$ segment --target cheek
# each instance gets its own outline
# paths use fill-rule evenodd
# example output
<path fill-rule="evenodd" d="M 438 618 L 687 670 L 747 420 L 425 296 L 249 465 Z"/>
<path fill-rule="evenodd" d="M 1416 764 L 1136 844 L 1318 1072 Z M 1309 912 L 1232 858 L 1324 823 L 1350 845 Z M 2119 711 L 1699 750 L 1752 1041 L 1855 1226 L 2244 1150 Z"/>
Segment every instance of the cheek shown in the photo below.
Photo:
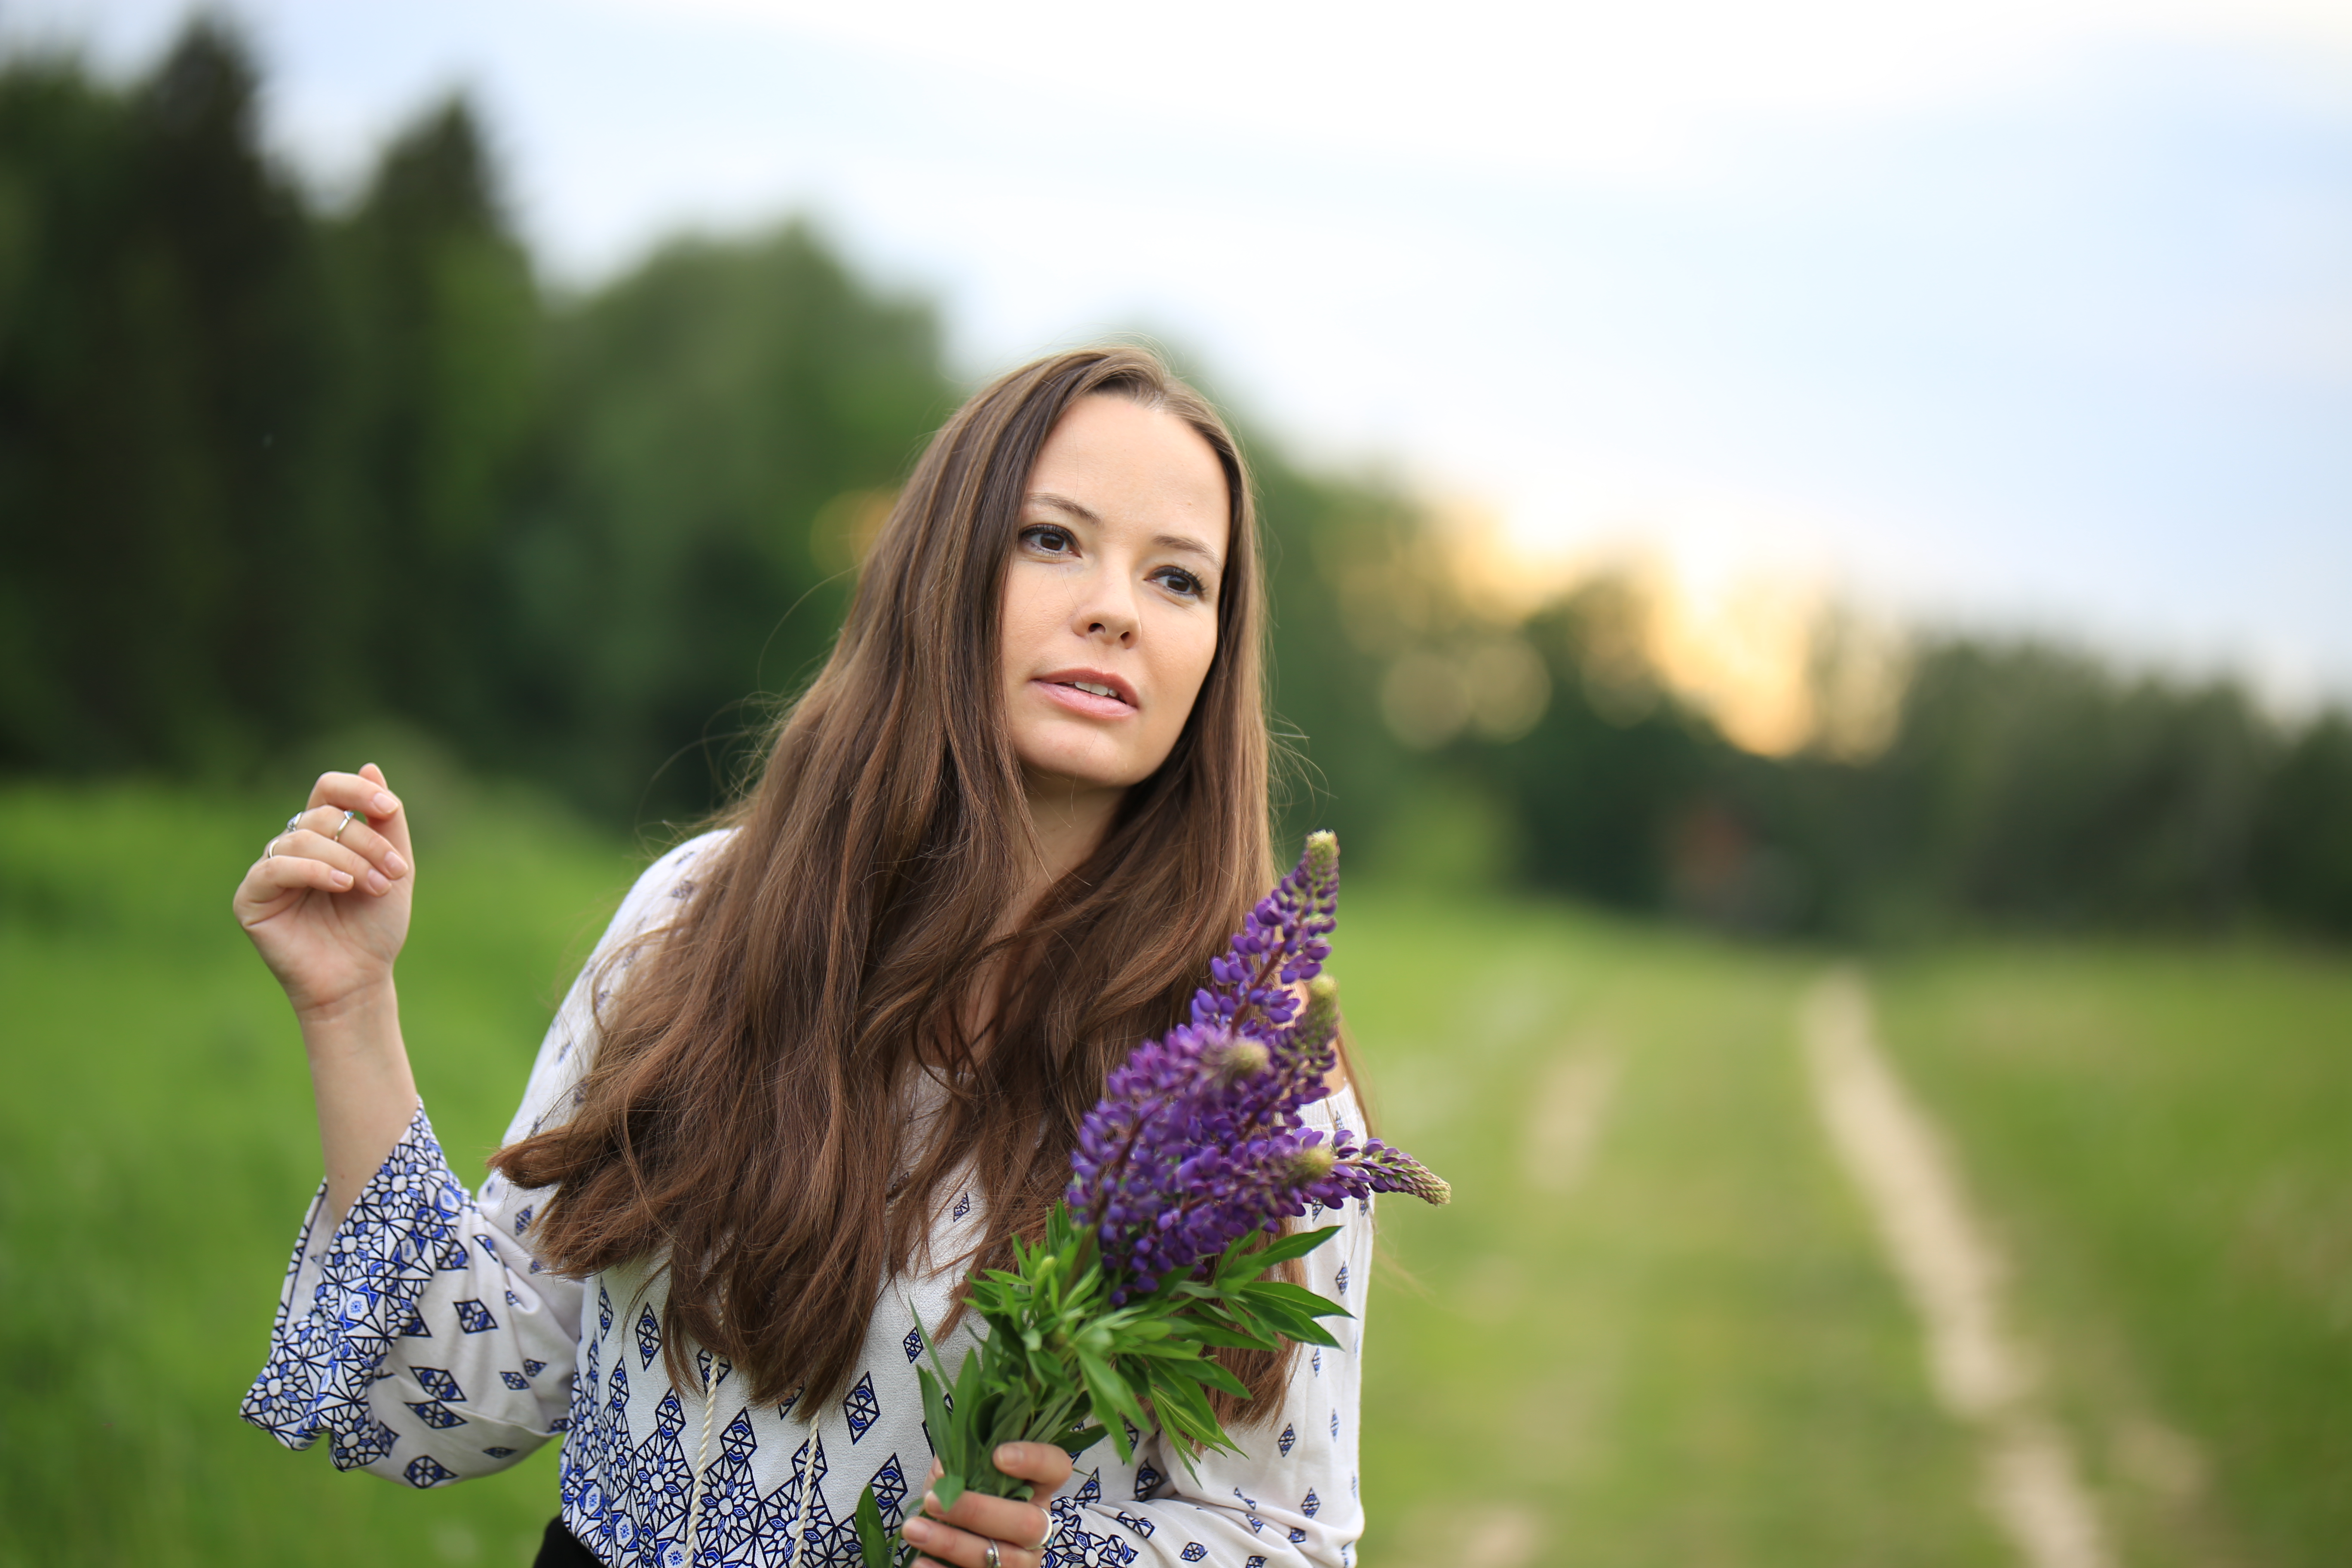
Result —
<path fill-rule="evenodd" d="M 1163 669 L 1167 689 L 1184 696 L 1181 703 L 1171 704 L 1171 731 L 1180 730 L 1198 699 L 1218 647 L 1214 621 L 1209 621 L 1203 628 L 1185 627 L 1191 635 L 1170 639 L 1166 646 L 1168 658 Z"/>
<path fill-rule="evenodd" d="M 1035 638 L 1034 622 L 1039 613 L 1034 574 L 1022 572 L 1017 565 L 1007 573 L 1000 607 L 999 633 L 1003 679 L 1010 686 L 1017 672 L 1025 671 L 1030 662 L 1028 656 Z"/>

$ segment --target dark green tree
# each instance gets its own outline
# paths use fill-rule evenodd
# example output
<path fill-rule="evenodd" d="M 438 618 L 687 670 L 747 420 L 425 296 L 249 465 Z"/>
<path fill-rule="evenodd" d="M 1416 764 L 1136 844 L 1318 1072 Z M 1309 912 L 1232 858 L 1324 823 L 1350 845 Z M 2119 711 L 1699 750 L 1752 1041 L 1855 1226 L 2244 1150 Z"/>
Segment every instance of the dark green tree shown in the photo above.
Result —
<path fill-rule="evenodd" d="M 693 813 L 712 802 L 767 709 L 745 694 L 793 692 L 827 647 L 845 604 L 858 541 L 957 395 L 940 369 L 938 325 L 928 305 L 870 289 L 808 225 L 794 223 L 756 242 L 680 242 L 560 317 L 553 326 L 543 481 L 510 544 L 519 678 L 526 693 L 516 759 L 609 812 Z"/>
<path fill-rule="evenodd" d="M 2283 921 L 2314 931 L 2352 937 L 2352 715 L 2334 710 L 2310 721 L 2267 777 L 2252 828 L 2251 882 L 2264 909 Z"/>
<path fill-rule="evenodd" d="M 2249 831 L 2272 750 L 2267 728 L 2241 689 L 2224 683 L 2189 688 L 2152 679 L 2127 680 L 2091 655 L 2045 645 L 1957 640 L 1929 647 L 1917 662 L 1893 746 L 1867 766 L 1811 769 L 1811 809 L 1797 828 L 1813 861 L 1839 889 L 1845 920 L 1868 925 L 1875 908 L 1933 909 L 1979 921 L 2062 926 L 2130 923 L 2212 927 L 2231 920 L 2244 904 Z"/>
<path fill-rule="evenodd" d="M 358 707 L 380 706 L 451 735 L 474 749 L 505 731 L 511 700 L 511 584 L 500 570 L 528 483 L 540 411 L 542 311 L 525 251 L 508 227 L 478 121 L 463 100 L 450 100 L 422 117 L 388 147 L 361 203 L 327 236 L 335 284 L 334 331 L 344 374 L 334 405 L 337 486 L 317 521 L 311 550 L 325 570 L 352 657 L 337 673 L 337 687 Z"/>
<path fill-rule="evenodd" d="M 305 589 L 294 551 L 319 395 L 329 372 L 318 349 L 316 260 L 302 207 L 257 149 L 255 69 L 237 38 L 212 23 L 195 23 L 147 81 L 128 95 L 92 85 L 75 67 L 56 61 L 17 62 L 0 74 L 0 522 L 9 565 L 0 591 L 7 675 L 0 682 L 0 760 L 65 767 L 219 766 L 314 717 L 273 617 Z"/>

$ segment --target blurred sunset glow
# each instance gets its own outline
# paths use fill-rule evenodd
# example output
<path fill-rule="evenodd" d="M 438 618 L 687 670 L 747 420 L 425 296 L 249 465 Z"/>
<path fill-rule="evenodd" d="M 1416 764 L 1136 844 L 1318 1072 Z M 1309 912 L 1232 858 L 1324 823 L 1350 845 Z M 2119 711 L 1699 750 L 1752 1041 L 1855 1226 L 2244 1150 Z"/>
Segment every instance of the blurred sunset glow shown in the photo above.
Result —
<path fill-rule="evenodd" d="M 1507 521 L 1492 509 L 1459 502 L 1440 510 L 1440 521 L 1465 600 L 1500 624 L 1513 624 L 1546 603 L 1602 580 L 1632 590 L 1642 615 L 1629 679 L 1652 679 L 1711 719 L 1733 743 L 1761 755 L 1782 756 L 1811 747 L 1845 757 L 1868 756 L 1887 739 L 1903 685 L 1906 640 L 1895 627 L 1857 615 L 1828 575 L 1696 546 L 1659 549 L 1623 542 L 1567 552 L 1514 538 Z"/>

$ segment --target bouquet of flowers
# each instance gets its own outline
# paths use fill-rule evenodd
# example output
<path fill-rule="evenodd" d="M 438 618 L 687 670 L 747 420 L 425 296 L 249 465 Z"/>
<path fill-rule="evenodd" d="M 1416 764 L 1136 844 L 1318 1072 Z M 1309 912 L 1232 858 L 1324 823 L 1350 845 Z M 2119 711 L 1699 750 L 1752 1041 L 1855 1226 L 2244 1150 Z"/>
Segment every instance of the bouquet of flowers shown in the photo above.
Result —
<path fill-rule="evenodd" d="M 1213 1353 L 1222 1348 L 1275 1350 L 1286 1340 L 1336 1346 L 1318 1319 L 1348 1315 L 1341 1306 L 1270 1273 L 1326 1242 L 1339 1227 L 1286 1233 L 1283 1221 L 1382 1190 L 1446 1203 L 1449 1186 L 1403 1152 L 1345 1131 L 1333 1139 L 1302 1122 L 1300 1110 L 1325 1096 L 1324 1079 L 1337 1062 L 1337 984 L 1320 971 L 1336 922 L 1338 842 L 1332 834 L 1311 835 L 1299 864 L 1255 907 L 1192 1001 L 1190 1022 L 1135 1049 L 1081 1126 L 1068 1188 L 1038 1243 L 1013 1242 L 1013 1267 L 975 1278 L 968 1300 L 988 1331 L 950 1383 L 931 1345 L 931 1365 L 919 1369 L 929 1430 L 944 1473 L 930 1489 L 950 1508 L 965 1491 L 1026 1499 L 1029 1484 L 1000 1474 L 991 1458 L 1002 1442 L 1048 1441 L 1076 1454 L 1108 1434 L 1123 1460 L 1132 1458 L 1129 1432 L 1157 1420 L 1189 1468 L 1193 1450 L 1237 1451 L 1212 1408 L 1208 1391 L 1247 1392 Z M 913 1550 L 888 1538 L 870 1487 L 861 1498 L 855 1521 L 866 1568 L 897 1568 Z"/>

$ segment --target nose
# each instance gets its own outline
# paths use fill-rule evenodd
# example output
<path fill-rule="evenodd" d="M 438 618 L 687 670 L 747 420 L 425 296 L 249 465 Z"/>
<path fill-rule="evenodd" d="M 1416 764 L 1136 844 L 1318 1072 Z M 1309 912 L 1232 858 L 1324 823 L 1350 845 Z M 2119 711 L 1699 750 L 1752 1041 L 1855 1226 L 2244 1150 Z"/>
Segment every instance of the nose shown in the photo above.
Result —
<path fill-rule="evenodd" d="M 1119 572 L 1099 571 L 1088 574 L 1086 589 L 1074 606 L 1073 629 L 1088 640 L 1101 640 L 1124 648 L 1134 645 L 1139 621 L 1132 587 Z"/>

